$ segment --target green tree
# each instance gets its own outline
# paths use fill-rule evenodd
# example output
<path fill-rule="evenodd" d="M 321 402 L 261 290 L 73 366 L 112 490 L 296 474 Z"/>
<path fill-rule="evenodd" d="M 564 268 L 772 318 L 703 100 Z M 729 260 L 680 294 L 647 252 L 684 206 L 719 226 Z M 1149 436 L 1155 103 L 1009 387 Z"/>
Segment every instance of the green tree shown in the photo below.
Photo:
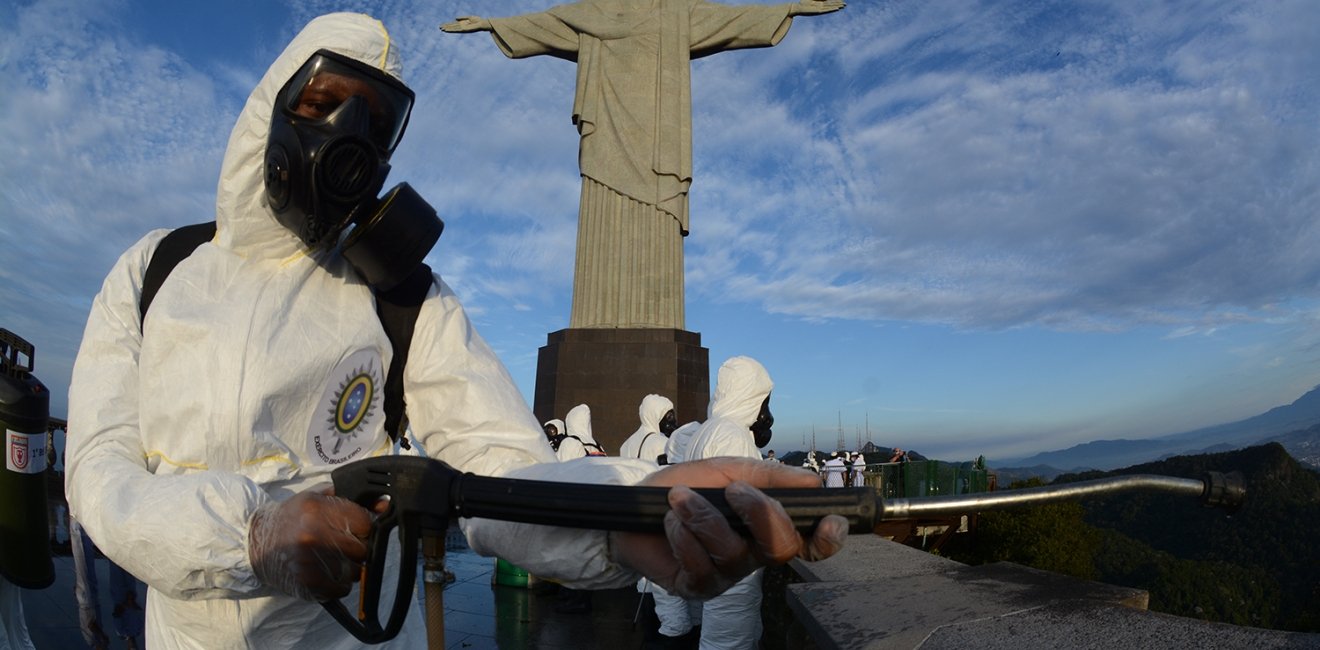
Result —
<path fill-rule="evenodd" d="M 985 513 L 978 516 L 973 534 L 956 537 L 945 549 L 945 554 L 953 559 L 972 564 L 1007 561 L 1085 579 L 1095 579 L 1095 569 L 1092 559 L 1098 548 L 1100 537 L 1095 529 L 1083 521 L 1084 512 L 1080 504 L 1067 502 Z M 1029 487 L 1042 485 L 1038 478 L 1020 484 L 1015 483 L 1013 487 Z"/>
<path fill-rule="evenodd" d="M 1279 584 L 1266 571 L 1222 562 L 1182 559 L 1158 550 L 1116 531 L 1097 529 L 1101 542 L 1094 560 L 1098 580 L 1106 583 L 1144 589 L 1150 594 L 1150 610 L 1198 619 L 1259 627 L 1274 627 L 1278 625 L 1282 597 Z"/>

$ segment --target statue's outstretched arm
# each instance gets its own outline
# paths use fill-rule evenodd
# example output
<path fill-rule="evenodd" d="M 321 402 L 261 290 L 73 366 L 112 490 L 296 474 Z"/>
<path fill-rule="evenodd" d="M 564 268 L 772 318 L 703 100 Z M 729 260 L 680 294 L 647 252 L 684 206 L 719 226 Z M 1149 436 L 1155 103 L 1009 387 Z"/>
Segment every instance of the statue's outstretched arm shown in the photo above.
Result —
<path fill-rule="evenodd" d="M 790 6 L 789 15 L 808 15 L 830 13 L 843 9 L 847 4 L 842 0 L 801 0 L 798 4 Z"/>
<path fill-rule="evenodd" d="M 454 22 L 446 23 L 440 26 L 440 30 L 451 33 L 467 33 L 483 31 L 494 31 L 490 21 L 484 18 L 473 16 L 463 16 L 457 18 Z"/>

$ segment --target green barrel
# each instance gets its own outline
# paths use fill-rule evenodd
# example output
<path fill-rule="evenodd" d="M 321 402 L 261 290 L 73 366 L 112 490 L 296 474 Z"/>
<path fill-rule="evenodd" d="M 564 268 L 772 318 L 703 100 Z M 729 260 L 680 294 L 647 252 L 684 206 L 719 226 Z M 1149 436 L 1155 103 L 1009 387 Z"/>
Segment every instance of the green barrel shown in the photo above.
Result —
<path fill-rule="evenodd" d="M 528 587 L 528 572 L 525 570 L 502 559 L 497 559 L 494 581 L 498 585 L 518 587 Z"/>
<path fill-rule="evenodd" d="M 49 391 L 32 373 L 32 345 L 8 331 L 0 328 L 0 430 L 4 436 L 5 467 L 0 470 L 0 576 L 22 588 L 42 589 L 54 582 L 54 569 L 48 536 L 47 493 L 47 431 L 49 415 Z M 20 355 L 26 355 L 26 364 L 20 363 Z"/>

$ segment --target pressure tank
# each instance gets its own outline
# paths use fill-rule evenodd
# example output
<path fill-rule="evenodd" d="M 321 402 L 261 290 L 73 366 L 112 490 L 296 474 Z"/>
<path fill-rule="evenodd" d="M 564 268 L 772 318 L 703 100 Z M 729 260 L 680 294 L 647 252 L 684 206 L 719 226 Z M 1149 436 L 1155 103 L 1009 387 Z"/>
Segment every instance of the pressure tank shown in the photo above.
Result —
<path fill-rule="evenodd" d="M 4 436 L 4 469 L 0 471 L 0 577 L 22 588 L 43 589 L 54 582 L 54 568 L 50 550 L 47 507 L 47 484 L 49 391 L 32 373 L 33 345 L 7 330 L 0 329 L 0 429 Z"/>

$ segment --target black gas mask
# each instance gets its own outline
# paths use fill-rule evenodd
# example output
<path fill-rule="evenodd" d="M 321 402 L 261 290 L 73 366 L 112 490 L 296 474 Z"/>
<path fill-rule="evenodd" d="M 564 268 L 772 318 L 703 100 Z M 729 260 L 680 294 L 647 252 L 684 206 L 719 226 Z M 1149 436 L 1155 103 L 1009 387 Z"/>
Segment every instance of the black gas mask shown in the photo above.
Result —
<path fill-rule="evenodd" d="M 768 395 L 761 405 L 760 410 L 754 423 L 749 427 L 754 437 L 754 443 L 757 448 L 762 448 L 769 444 L 772 434 L 772 427 L 774 422 L 774 418 L 769 407 L 770 398 Z"/>
<path fill-rule="evenodd" d="M 391 166 L 387 163 L 405 130 L 415 95 L 407 86 L 380 70 L 328 50 L 318 50 L 279 92 L 275 101 L 265 159 L 266 198 L 280 223 L 295 233 L 308 248 L 329 248 L 342 243 L 343 255 L 373 288 L 384 291 L 394 287 L 418 268 L 444 228 L 434 209 L 404 182 L 377 199 Z"/>
<path fill-rule="evenodd" d="M 668 437 L 670 436 L 677 427 L 677 419 L 674 409 L 669 409 L 659 422 L 658 425 L 659 432 Z"/>

